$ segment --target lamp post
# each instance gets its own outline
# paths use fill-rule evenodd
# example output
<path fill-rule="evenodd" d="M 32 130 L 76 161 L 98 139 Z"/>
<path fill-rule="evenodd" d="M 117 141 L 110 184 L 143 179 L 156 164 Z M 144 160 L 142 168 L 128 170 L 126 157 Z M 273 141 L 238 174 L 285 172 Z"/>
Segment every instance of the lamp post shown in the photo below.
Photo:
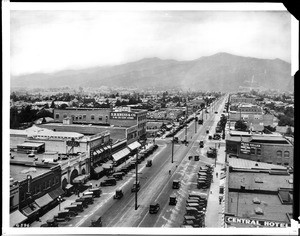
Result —
<path fill-rule="evenodd" d="M 62 200 L 61 196 L 58 196 L 59 207 L 59 211 L 61 211 L 61 200 Z"/>
<path fill-rule="evenodd" d="M 195 120 L 194 118 L 195 126 L 195 135 L 197 132 L 197 122 L 196 118 L 197 116 L 195 114 Z"/>
<path fill-rule="evenodd" d="M 139 209 L 138 208 L 138 204 L 137 202 L 138 198 L 137 194 L 138 190 L 137 192 L 138 177 L 138 154 L 139 150 L 138 148 L 136 155 L 136 177 L 135 192 L 135 210 Z"/>
<path fill-rule="evenodd" d="M 173 163 L 174 147 L 174 136 L 173 134 L 172 143 L 172 150 L 171 163 Z"/>

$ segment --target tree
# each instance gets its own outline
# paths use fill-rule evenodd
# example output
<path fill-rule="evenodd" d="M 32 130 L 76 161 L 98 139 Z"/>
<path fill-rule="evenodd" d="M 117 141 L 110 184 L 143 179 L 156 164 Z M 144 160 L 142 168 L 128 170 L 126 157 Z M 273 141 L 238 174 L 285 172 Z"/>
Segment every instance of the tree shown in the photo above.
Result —
<path fill-rule="evenodd" d="M 56 108 L 54 100 L 53 100 L 51 104 L 50 108 Z"/>
<path fill-rule="evenodd" d="M 242 131 L 246 131 L 247 129 L 247 125 L 244 121 L 240 120 L 238 120 L 235 124 L 235 130 Z"/>
<path fill-rule="evenodd" d="M 60 105 L 59 108 L 60 109 L 65 109 L 69 106 L 68 105 L 64 103 Z"/>
<path fill-rule="evenodd" d="M 20 124 L 20 119 L 18 111 L 19 110 L 15 107 L 11 107 L 10 112 L 10 127 L 11 129 L 18 128 L 19 128 Z"/>

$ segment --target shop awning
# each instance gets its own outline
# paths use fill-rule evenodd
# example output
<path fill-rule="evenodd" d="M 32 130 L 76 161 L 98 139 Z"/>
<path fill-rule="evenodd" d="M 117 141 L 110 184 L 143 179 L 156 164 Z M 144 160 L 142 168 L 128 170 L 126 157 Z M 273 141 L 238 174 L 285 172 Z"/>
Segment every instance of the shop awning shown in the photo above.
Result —
<path fill-rule="evenodd" d="M 21 211 L 24 215 L 28 217 L 33 214 L 37 212 L 40 209 L 38 205 L 34 202 L 32 203 L 21 210 Z"/>
<path fill-rule="evenodd" d="M 130 150 L 128 148 L 124 148 L 126 149 L 123 149 L 120 151 L 112 155 L 112 156 L 114 160 L 114 161 L 118 161 L 123 158 L 129 154 L 130 154 Z"/>
<path fill-rule="evenodd" d="M 113 165 L 112 163 L 107 163 L 105 164 L 104 164 L 101 166 L 105 169 L 110 169 L 114 166 Z"/>
<path fill-rule="evenodd" d="M 50 192 L 49 193 L 49 194 L 52 199 L 56 199 L 58 196 L 62 196 L 64 194 L 64 190 L 61 190 L 63 189 L 59 187 L 59 188 L 56 189 Z M 70 185 L 69 183 L 67 186 Z M 73 186 L 72 184 L 71 186 Z"/>
<path fill-rule="evenodd" d="M 138 141 L 136 141 L 128 145 L 128 148 L 132 151 L 142 146 L 141 145 Z"/>
<path fill-rule="evenodd" d="M 107 150 L 110 149 L 106 146 L 103 146 L 102 148 L 103 150 Z"/>
<path fill-rule="evenodd" d="M 65 188 L 67 190 L 71 189 L 73 186 L 72 184 L 67 184 Z"/>
<path fill-rule="evenodd" d="M 35 201 L 40 208 L 41 208 L 47 205 L 54 200 L 50 197 L 50 195 L 48 194 L 46 194 L 41 197 L 35 200 Z"/>
<path fill-rule="evenodd" d="M 10 214 L 10 227 L 14 227 L 14 226 L 23 222 L 28 218 L 24 215 L 18 210 L 15 211 Z"/>
<path fill-rule="evenodd" d="M 102 172 L 104 168 L 102 166 L 98 166 L 100 167 L 96 167 L 94 170 L 96 174 L 97 172 L 97 174 Z"/>
<path fill-rule="evenodd" d="M 78 177 L 74 178 L 73 183 L 81 183 L 85 182 L 85 180 L 89 177 L 86 175 L 79 175 L 81 176 L 76 176 Z"/>

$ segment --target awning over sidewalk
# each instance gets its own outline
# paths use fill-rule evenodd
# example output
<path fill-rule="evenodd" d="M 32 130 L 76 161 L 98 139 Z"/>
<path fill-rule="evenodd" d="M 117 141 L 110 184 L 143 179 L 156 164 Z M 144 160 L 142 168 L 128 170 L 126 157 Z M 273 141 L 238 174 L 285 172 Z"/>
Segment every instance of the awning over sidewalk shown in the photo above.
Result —
<path fill-rule="evenodd" d="M 48 194 L 46 194 L 41 197 L 35 200 L 35 201 L 40 208 L 41 208 L 47 205 L 54 200 L 50 197 L 50 195 Z"/>
<path fill-rule="evenodd" d="M 138 141 L 136 141 L 128 145 L 128 148 L 132 151 L 142 146 L 141 145 Z"/>
<path fill-rule="evenodd" d="M 67 184 L 65 188 L 67 190 L 71 189 L 72 187 L 73 189 L 73 185 L 71 184 Z"/>
<path fill-rule="evenodd" d="M 100 173 L 105 169 L 101 166 L 97 167 L 94 169 L 94 170 L 96 174 Z"/>
<path fill-rule="evenodd" d="M 34 202 L 32 203 L 21 210 L 22 213 L 28 217 L 32 215 L 38 211 L 40 209 L 38 205 Z"/>
<path fill-rule="evenodd" d="M 26 219 L 27 221 L 27 217 L 24 215 L 18 210 L 15 211 L 10 214 L 10 227 L 13 227 L 18 224 L 23 223 Z"/>
<path fill-rule="evenodd" d="M 111 163 L 106 163 L 101 166 L 105 169 L 109 169 L 113 168 L 113 164 Z"/>
<path fill-rule="evenodd" d="M 88 175 L 79 175 L 81 176 L 76 176 L 78 177 L 74 178 L 73 183 L 84 183 L 88 177 Z"/>
<path fill-rule="evenodd" d="M 125 148 L 120 151 L 112 155 L 113 158 L 116 162 L 123 158 L 129 154 L 130 154 L 130 150 L 127 148 Z"/>
<path fill-rule="evenodd" d="M 65 193 L 60 187 L 50 192 L 49 193 L 50 197 L 53 199 L 55 199 L 59 197 L 57 196 L 61 196 Z M 66 187 L 67 190 L 68 185 L 70 185 L 69 183 Z M 71 186 L 73 186 L 72 184 Z"/>

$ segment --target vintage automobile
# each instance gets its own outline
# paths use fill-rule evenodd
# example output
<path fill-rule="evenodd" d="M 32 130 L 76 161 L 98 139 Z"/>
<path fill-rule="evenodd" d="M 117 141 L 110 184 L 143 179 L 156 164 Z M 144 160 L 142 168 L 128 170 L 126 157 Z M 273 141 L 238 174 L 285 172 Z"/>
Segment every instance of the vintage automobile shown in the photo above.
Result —
<path fill-rule="evenodd" d="M 116 179 L 114 178 L 109 178 L 100 183 L 100 186 L 113 186 L 117 184 Z"/>
<path fill-rule="evenodd" d="M 147 160 L 146 168 L 147 167 L 151 167 L 152 165 L 152 160 Z"/>
<path fill-rule="evenodd" d="M 176 205 L 177 203 L 177 201 L 176 196 L 170 196 L 169 201 L 169 205 Z"/>
<path fill-rule="evenodd" d="M 91 227 L 102 227 L 102 217 L 98 217 L 96 220 L 92 220 L 91 223 Z"/>
<path fill-rule="evenodd" d="M 131 192 L 138 192 L 140 188 L 140 182 L 138 181 L 139 182 L 134 182 L 134 183 L 131 189 Z"/>
<path fill-rule="evenodd" d="M 123 196 L 124 195 L 122 189 L 117 189 L 113 198 L 116 199 L 121 199 Z"/>
<path fill-rule="evenodd" d="M 178 180 L 173 180 L 172 187 L 174 189 L 179 189 L 181 184 L 182 183 Z"/>
<path fill-rule="evenodd" d="M 150 214 L 154 214 L 158 213 L 158 212 L 160 209 L 160 204 L 158 203 L 152 203 L 154 204 L 150 204 L 149 208 L 149 212 Z"/>

